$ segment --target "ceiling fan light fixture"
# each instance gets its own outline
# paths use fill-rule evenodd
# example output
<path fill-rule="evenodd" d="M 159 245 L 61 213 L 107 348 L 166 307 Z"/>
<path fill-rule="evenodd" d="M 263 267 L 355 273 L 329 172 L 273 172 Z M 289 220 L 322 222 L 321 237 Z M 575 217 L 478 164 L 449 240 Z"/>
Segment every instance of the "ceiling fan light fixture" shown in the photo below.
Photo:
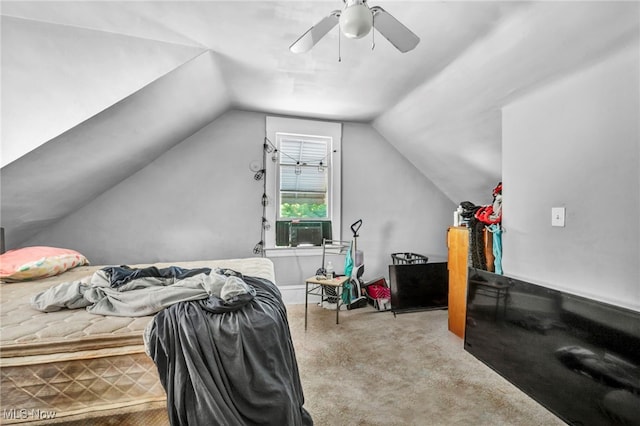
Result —
<path fill-rule="evenodd" d="M 338 23 L 341 31 L 346 37 L 354 39 L 361 38 L 370 33 L 375 23 L 375 29 L 397 49 L 403 53 L 413 50 L 420 41 L 420 38 L 380 6 L 369 7 L 366 0 L 343 0 L 345 7 L 341 10 L 334 10 L 309 29 L 288 48 L 294 53 L 302 53 L 308 51 L 335 27 Z"/>
<path fill-rule="evenodd" d="M 364 37 L 370 32 L 373 25 L 373 15 L 371 11 L 364 1 L 360 0 L 353 1 L 348 1 L 346 7 L 341 14 L 339 20 L 341 30 L 346 37 L 354 39 L 358 39 Z"/>

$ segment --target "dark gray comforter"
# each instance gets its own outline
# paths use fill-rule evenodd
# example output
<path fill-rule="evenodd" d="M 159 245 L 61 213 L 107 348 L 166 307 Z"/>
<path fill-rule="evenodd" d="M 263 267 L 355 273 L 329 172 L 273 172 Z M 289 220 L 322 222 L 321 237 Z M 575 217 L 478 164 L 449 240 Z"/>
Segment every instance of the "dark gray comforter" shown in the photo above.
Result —
<path fill-rule="evenodd" d="M 268 280 L 252 277 L 243 277 L 244 281 L 255 289 L 256 295 L 245 304 L 230 306 L 215 298 L 178 303 L 158 313 L 147 330 L 147 348 L 157 367 L 161 381 L 166 391 L 169 417 L 172 425 L 313 425 L 312 419 L 303 407 L 304 399 L 284 305 L 277 287 Z"/>

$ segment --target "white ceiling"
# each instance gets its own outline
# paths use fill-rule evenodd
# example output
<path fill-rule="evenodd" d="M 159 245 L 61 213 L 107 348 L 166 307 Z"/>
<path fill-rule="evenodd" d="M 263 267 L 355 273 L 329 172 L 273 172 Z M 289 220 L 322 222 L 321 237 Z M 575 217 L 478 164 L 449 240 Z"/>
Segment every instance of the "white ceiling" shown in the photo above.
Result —
<path fill-rule="evenodd" d="M 338 26 L 306 54 L 294 54 L 287 49 L 300 35 L 330 12 L 343 6 L 341 0 L 331 1 L 181 1 L 123 2 L 79 1 L 63 2 L 3 2 L 3 15 L 92 29 L 179 44 L 205 47 L 215 52 L 235 105 L 248 109 L 353 121 L 370 121 L 399 101 L 421 83 L 436 75 L 477 40 L 482 38 L 506 15 L 516 9 L 523 7 L 523 3 L 503 2 L 484 3 L 371 1 L 371 5 L 380 5 L 415 32 L 422 40 L 415 50 L 405 54 L 399 52 L 377 33 L 375 49 L 371 51 L 372 37 L 356 40 L 341 39 L 341 62 L 338 61 Z"/>
<path fill-rule="evenodd" d="M 492 188 L 501 176 L 501 107 L 533 89 L 596 62 L 616 48 L 638 38 L 638 3 L 634 2 L 409 1 L 370 0 L 370 6 L 380 5 L 420 37 L 421 41 L 415 50 L 402 54 L 376 33 L 374 51 L 370 35 L 360 40 L 341 39 L 339 58 L 337 26 L 308 53 L 292 54 L 287 47 L 310 27 L 331 11 L 342 7 L 342 1 L 298 1 L 86 1 L 2 2 L 2 15 L 100 31 L 173 44 L 208 49 L 214 53 L 232 107 L 298 116 L 369 122 L 454 201 L 471 200 L 478 203 L 489 202 Z"/>

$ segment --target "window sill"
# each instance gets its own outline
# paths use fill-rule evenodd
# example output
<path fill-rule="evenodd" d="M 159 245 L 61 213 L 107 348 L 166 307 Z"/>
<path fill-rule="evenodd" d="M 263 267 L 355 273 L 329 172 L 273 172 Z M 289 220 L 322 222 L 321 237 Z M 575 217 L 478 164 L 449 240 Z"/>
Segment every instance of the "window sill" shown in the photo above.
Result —
<path fill-rule="evenodd" d="M 267 257 L 288 257 L 311 256 L 322 256 L 322 248 L 314 246 L 315 247 L 298 247 L 294 248 L 288 247 L 279 248 L 273 247 L 264 249 Z"/>

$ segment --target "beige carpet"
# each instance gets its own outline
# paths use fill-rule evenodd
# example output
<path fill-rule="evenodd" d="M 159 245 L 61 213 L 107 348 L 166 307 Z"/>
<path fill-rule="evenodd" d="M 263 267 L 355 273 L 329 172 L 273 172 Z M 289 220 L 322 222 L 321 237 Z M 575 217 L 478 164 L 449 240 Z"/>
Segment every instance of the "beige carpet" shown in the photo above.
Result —
<path fill-rule="evenodd" d="M 335 312 L 309 304 L 308 330 L 304 331 L 304 305 L 288 305 L 287 309 L 305 397 L 305 406 L 318 426 L 361 425 L 519 425 L 565 425 L 561 420 L 464 350 L 462 340 L 447 330 L 447 311 L 439 310 L 400 314 L 395 316 L 390 312 L 378 312 L 369 307 L 340 312 L 340 325 L 335 325 Z"/>

